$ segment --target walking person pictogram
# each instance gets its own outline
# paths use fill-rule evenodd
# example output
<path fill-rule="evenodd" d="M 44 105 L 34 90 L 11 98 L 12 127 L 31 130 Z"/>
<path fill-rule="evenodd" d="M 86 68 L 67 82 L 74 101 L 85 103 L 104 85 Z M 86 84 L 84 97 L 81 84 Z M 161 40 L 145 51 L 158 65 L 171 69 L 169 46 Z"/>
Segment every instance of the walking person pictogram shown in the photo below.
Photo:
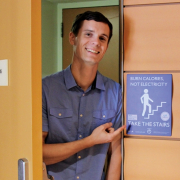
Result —
<path fill-rule="evenodd" d="M 151 104 L 149 104 L 149 101 L 153 102 L 153 101 L 150 97 L 149 99 L 148 89 L 144 89 L 144 93 L 141 97 L 140 100 L 141 98 L 141 102 L 143 105 L 143 109 L 142 116 L 144 116 L 146 111 L 146 110 L 147 105 L 149 108 L 149 113 L 151 113 Z"/>

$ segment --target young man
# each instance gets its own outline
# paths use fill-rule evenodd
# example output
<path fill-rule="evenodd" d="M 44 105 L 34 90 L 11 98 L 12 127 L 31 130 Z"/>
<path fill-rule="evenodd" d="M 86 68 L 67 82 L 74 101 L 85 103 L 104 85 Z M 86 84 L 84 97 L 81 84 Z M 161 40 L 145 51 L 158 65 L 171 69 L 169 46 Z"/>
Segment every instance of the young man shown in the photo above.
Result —
<path fill-rule="evenodd" d="M 119 84 L 101 75 L 98 71 L 98 65 L 105 53 L 112 35 L 112 26 L 108 19 L 98 12 L 88 11 L 77 16 L 73 24 L 69 37 L 70 44 L 73 46 L 73 51 L 72 64 L 66 69 L 53 75 L 47 77 L 43 79 L 43 159 L 47 166 L 48 174 L 54 176 L 55 180 L 73 180 L 77 179 L 88 180 L 101 180 L 103 169 L 107 152 L 111 154 L 110 162 L 106 178 L 108 180 L 120 180 L 121 152 L 121 131 L 126 127 L 121 125 L 121 113 L 122 101 L 121 88 Z"/>

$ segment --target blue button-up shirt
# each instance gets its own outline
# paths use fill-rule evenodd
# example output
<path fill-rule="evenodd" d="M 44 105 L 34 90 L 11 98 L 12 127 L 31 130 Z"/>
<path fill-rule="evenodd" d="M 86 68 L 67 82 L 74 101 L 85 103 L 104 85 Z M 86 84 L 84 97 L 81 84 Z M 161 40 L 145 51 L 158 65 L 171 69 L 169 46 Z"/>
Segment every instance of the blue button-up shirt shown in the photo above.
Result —
<path fill-rule="evenodd" d="M 95 128 L 108 122 L 112 122 L 115 129 L 121 126 L 121 115 L 122 99 L 121 88 L 119 84 L 108 78 L 103 76 L 98 71 L 97 74 L 95 83 L 84 92 L 76 83 L 72 75 L 70 66 L 66 69 L 43 79 L 43 131 L 48 132 L 48 135 L 46 141 L 47 144 L 64 143 L 78 140 L 89 136 Z M 73 180 L 77 179 L 86 180 L 100 180 L 102 175 L 104 165 L 109 143 L 106 144 L 96 145 L 90 148 L 85 149 L 72 156 L 67 159 L 55 164 L 47 166 L 48 174 L 54 176 L 55 180 Z"/>

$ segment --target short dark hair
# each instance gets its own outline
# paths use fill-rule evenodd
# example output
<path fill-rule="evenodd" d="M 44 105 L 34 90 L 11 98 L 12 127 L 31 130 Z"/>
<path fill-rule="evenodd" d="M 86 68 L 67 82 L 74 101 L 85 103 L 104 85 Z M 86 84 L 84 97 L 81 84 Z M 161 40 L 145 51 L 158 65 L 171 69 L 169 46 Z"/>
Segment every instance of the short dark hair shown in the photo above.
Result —
<path fill-rule="evenodd" d="M 81 14 L 78 14 L 75 19 L 73 23 L 71 28 L 71 32 L 73 32 L 75 36 L 77 36 L 80 28 L 81 28 L 82 24 L 84 20 L 93 20 L 98 22 L 102 22 L 108 25 L 110 30 L 108 42 L 108 44 L 112 36 L 112 33 L 113 27 L 111 23 L 102 13 L 96 11 L 92 12 L 94 11 L 87 11 Z"/>

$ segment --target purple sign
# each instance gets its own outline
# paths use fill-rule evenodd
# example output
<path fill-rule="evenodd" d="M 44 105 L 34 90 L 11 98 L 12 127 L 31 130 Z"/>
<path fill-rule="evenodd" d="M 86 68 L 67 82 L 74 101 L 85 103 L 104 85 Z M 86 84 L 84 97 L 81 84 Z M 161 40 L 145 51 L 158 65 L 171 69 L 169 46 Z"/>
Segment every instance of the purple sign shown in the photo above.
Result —
<path fill-rule="evenodd" d="M 140 135 L 171 136 L 171 125 L 172 97 L 172 74 L 127 74 L 127 91 L 126 116 L 127 134 L 136 135 Z"/>

